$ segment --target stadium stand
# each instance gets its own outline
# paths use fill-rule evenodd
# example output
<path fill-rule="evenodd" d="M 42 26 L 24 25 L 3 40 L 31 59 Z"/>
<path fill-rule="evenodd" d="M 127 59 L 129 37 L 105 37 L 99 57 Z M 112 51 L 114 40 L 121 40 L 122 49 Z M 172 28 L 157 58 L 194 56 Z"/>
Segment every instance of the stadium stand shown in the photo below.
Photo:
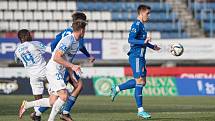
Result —
<path fill-rule="evenodd" d="M 193 1 L 189 3 L 188 4 L 189 8 L 191 9 L 196 20 L 198 20 L 199 23 L 204 30 L 207 36 L 210 37 L 215 37 L 215 22 L 214 24 L 215 20 L 215 0 L 199 0 L 197 1 Z"/>
<path fill-rule="evenodd" d="M 12 31 L 16 31 L 19 29 L 26 28 L 34 31 L 35 38 L 40 38 L 46 37 L 53 38 L 55 34 L 62 30 L 66 27 L 70 25 L 71 15 L 72 11 L 78 10 L 79 11 L 84 11 L 87 15 L 89 22 L 87 29 L 86 37 L 91 38 L 100 38 L 111 39 L 115 38 L 120 39 L 127 39 L 127 35 L 130 28 L 131 22 L 135 19 L 136 13 L 136 7 L 142 2 L 116 2 L 110 1 L 102 2 L 96 1 L 98 2 L 79 2 L 63 0 L 64 1 L 43 1 L 33 0 L 29 1 L 25 0 L 16 0 L 12 1 L 4 0 L 0 0 L 0 32 Z M 143 3 L 152 6 L 152 12 L 150 18 L 151 22 L 146 25 L 147 30 L 156 33 L 157 37 L 154 38 L 186 38 L 190 36 L 184 31 L 183 25 L 178 18 L 177 13 L 172 11 L 172 6 L 165 2 L 161 2 L 157 0 L 152 1 L 147 1 Z"/>

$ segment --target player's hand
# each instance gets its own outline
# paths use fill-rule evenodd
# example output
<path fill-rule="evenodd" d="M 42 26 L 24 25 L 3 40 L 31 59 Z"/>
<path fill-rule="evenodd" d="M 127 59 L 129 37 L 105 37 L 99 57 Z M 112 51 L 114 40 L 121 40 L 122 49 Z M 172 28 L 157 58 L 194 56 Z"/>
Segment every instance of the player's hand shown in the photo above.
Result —
<path fill-rule="evenodd" d="M 154 45 L 154 50 L 158 51 L 158 50 L 162 49 L 156 45 Z"/>
<path fill-rule="evenodd" d="M 88 59 L 89 62 L 92 63 L 96 60 L 95 59 L 93 56 L 90 56 Z"/>
<path fill-rule="evenodd" d="M 81 75 L 82 74 L 81 67 L 82 66 L 77 65 L 73 65 L 72 63 L 71 68 L 72 70 L 76 72 L 76 74 Z"/>

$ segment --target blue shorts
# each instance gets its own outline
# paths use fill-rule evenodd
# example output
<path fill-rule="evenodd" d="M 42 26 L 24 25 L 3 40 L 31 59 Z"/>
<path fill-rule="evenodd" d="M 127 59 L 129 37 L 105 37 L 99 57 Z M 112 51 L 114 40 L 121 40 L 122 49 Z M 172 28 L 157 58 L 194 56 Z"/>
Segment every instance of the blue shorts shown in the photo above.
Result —
<path fill-rule="evenodd" d="M 147 74 L 146 65 L 145 59 L 142 57 L 137 57 L 130 55 L 129 58 L 129 63 L 132 69 L 133 75 L 134 78 L 145 77 L 146 77 Z"/>
<path fill-rule="evenodd" d="M 66 70 L 64 76 L 64 83 L 67 84 L 68 82 L 67 77 L 69 77 L 69 73 L 67 69 Z M 81 78 L 76 74 L 77 73 L 73 71 L 73 75 L 77 81 L 78 80 Z"/>

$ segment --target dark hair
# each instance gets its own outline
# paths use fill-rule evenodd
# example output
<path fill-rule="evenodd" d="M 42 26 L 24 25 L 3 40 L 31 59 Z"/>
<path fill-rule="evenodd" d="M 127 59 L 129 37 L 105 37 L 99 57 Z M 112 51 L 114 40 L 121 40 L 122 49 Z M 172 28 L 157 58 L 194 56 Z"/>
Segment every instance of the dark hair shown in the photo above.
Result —
<path fill-rule="evenodd" d="M 72 20 L 73 22 L 77 20 L 82 20 L 86 21 L 86 19 L 87 19 L 85 14 L 82 12 L 76 12 L 72 14 Z"/>
<path fill-rule="evenodd" d="M 73 22 L 72 25 L 73 31 L 75 32 L 76 31 L 80 31 L 78 30 L 84 29 L 87 24 L 85 21 L 81 20 L 77 20 Z"/>
<path fill-rule="evenodd" d="M 150 10 L 151 8 L 152 7 L 142 4 L 138 6 L 137 10 L 138 16 L 140 14 L 141 10 L 148 10 L 146 9 Z"/>
<path fill-rule="evenodd" d="M 17 35 L 18 37 L 21 41 L 26 41 L 22 39 L 26 38 L 24 37 L 26 36 L 30 33 L 29 30 L 25 29 L 20 29 L 22 30 L 19 30 Z"/>

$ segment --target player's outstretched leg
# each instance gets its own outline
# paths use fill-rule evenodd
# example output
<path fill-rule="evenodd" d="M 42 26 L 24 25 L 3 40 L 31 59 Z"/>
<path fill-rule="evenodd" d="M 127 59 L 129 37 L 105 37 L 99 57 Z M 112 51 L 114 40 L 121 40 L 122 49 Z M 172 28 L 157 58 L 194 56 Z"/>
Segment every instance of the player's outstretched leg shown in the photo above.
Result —
<path fill-rule="evenodd" d="M 44 98 L 37 100 L 33 101 L 29 101 L 29 102 L 25 100 L 22 101 L 22 104 L 19 109 L 19 118 L 23 118 L 22 117 L 24 113 L 28 108 L 37 107 L 37 106 L 40 107 L 51 107 L 51 105 L 49 101 L 49 98 Z"/>
<path fill-rule="evenodd" d="M 135 79 L 131 79 L 127 81 L 126 82 L 121 84 L 117 86 L 113 85 L 111 89 L 111 96 L 112 102 L 113 102 L 116 96 L 119 92 L 123 90 L 135 88 L 136 84 L 136 83 Z"/>
<path fill-rule="evenodd" d="M 23 115 L 26 110 L 25 108 L 26 100 L 23 100 L 21 105 L 19 109 L 19 118 L 21 119 Z"/>
<path fill-rule="evenodd" d="M 112 102 L 113 102 L 118 93 L 118 92 L 115 85 L 112 85 L 111 92 L 111 94 L 110 94 Z"/>

